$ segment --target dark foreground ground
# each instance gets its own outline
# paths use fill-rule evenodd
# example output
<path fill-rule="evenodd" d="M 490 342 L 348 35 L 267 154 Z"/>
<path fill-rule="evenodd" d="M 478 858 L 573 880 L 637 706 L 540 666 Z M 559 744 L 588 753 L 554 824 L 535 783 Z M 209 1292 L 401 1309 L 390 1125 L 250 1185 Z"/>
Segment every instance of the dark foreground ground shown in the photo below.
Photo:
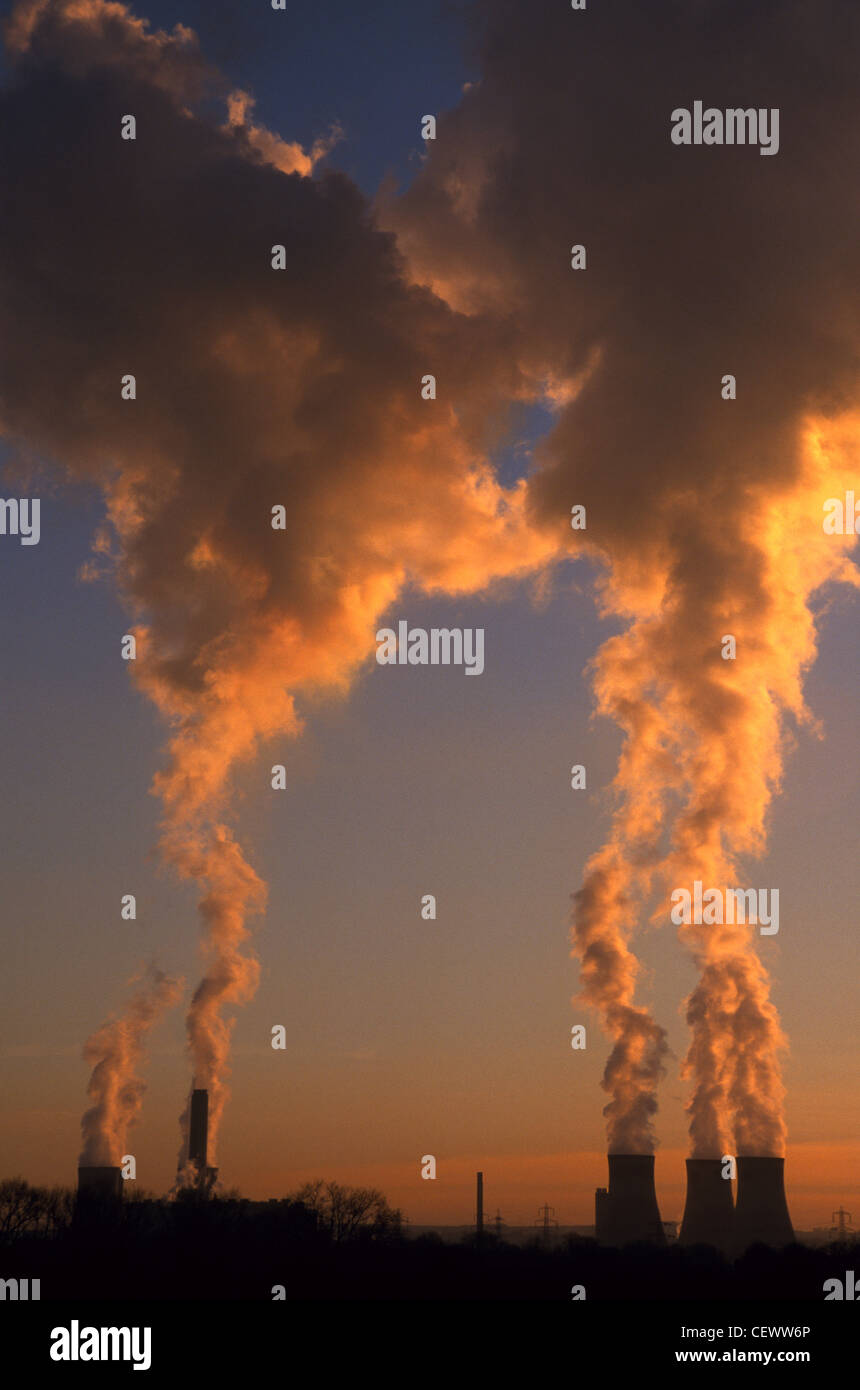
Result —
<path fill-rule="evenodd" d="M 286 1300 L 572 1300 L 574 1286 L 583 1286 L 587 1300 L 685 1301 L 762 1300 L 823 1302 L 825 1281 L 836 1277 L 844 1285 L 847 1270 L 860 1269 L 857 1247 L 837 1244 L 816 1250 L 796 1245 L 779 1252 L 755 1246 L 733 1265 L 710 1249 L 634 1247 L 621 1251 L 600 1248 L 592 1241 L 572 1237 L 558 1249 L 513 1246 L 490 1235 L 451 1245 L 433 1236 L 410 1238 L 395 1230 L 359 1229 L 337 1239 L 302 1205 L 286 1201 L 261 1203 L 224 1199 L 207 1202 L 140 1201 L 107 1215 L 76 1216 L 49 1233 L 6 1234 L 0 1245 L 0 1278 L 39 1279 L 41 1299 L 226 1300 L 273 1300 L 280 1285 Z"/>

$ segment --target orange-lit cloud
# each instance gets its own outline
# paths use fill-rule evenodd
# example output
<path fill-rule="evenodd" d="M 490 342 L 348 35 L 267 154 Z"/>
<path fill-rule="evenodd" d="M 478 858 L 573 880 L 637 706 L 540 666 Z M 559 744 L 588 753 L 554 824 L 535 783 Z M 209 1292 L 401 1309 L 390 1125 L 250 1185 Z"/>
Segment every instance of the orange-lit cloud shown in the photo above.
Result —
<path fill-rule="evenodd" d="M 126 1144 L 128 1132 L 138 1118 L 146 1087 L 138 1073 L 144 1057 L 147 1035 L 161 1013 L 176 1002 L 181 993 L 183 982 L 172 978 L 151 965 L 137 980 L 142 980 L 122 1014 L 110 1018 L 88 1038 L 84 1046 L 84 1059 L 94 1066 L 88 1086 L 88 1095 L 93 1105 L 84 1113 L 81 1123 L 83 1146 L 79 1162 L 84 1166 L 119 1166 Z"/>
<path fill-rule="evenodd" d="M 860 434 L 854 414 L 860 383 L 860 290 L 854 241 L 840 230 L 857 225 L 858 193 L 852 170 L 860 144 L 855 66 L 860 44 L 860 14 L 847 0 L 830 3 L 813 44 L 792 11 L 725 0 L 643 6 L 630 0 L 580 15 L 547 1 L 499 6 L 482 0 L 481 77 L 453 111 L 440 115 L 436 139 L 417 179 L 401 197 L 388 185 L 378 199 L 381 219 L 397 235 L 413 276 L 477 324 L 495 315 L 536 398 L 561 406 L 528 491 L 534 523 L 561 525 L 575 503 L 587 507 L 587 530 L 571 538 L 597 561 L 600 612 L 624 625 L 592 663 L 598 708 L 624 731 L 611 836 L 587 866 L 572 925 L 584 997 L 597 1007 L 614 1045 L 604 1078 L 611 1148 L 649 1149 L 664 1047 L 662 1030 L 635 999 L 637 963 L 629 944 L 653 892 L 660 894 L 659 920 L 667 920 L 666 893 L 699 878 L 718 887 L 768 882 L 766 867 L 748 862 L 765 851 L 768 809 L 779 786 L 792 725 L 809 722 L 801 686 L 816 649 L 816 610 L 826 585 L 857 579 L 846 554 L 855 540 L 822 534 L 822 503 L 851 485 Z M 782 1152 L 784 1140 L 779 1054 L 784 1041 L 753 928 L 683 928 L 702 975 L 688 1003 L 691 1143 L 695 1154 Z M 669 121 L 682 92 L 745 106 L 781 106 L 785 138 L 775 160 L 731 147 L 679 151 L 669 139 Z M 567 400 L 541 387 L 543 381 L 580 383 Z M 726 633 L 737 638 L 737 661 L 721 660 Z M 572 247 L 586 247 L 587 268 L 571 268 Z M 724 394 L 727 374 L 736 379 L 735 398 Z"/>
<path fill-rule="evenodd" d="M 263 907 L 264 889 L 229 830 L 231 772 L 269 740 L 297 735 L 310 694 L 345 689 L 372 655 L 375 624 L 405 590 L 464 594 L 547 567 L 567 539 L 595 561 L 599 610 L 622 626 L 593 662 L 597 708 L 624 730 L 610 837 L 588 866 L 573 923 L 585 997 L 597 1007 L 614 1045 L 604 1079 L 613 1149 L 649 1150 L 665 1047 L 662 1028 L 638 999 L 632 941 L 650 898 L 697 879 L 749 882 L 749 856 L 760 856 L 792 726 L 807 720 L 801 684 L 815 653 L 815 605 L 825 585 L 853 580 L 847 539 L 822 534 L 820 504 L 848 484 L 857 442 L 858 282 L 854 239 L 832 230 L 856 225 L 856 62 L 860 17 L 848 0 L 827 7 L 827 43 L 811 43 L 790 12 L 754 11 L 739 0 L 616 4 L 582 17 L 550 1 L 476 5 L 488 27 L 481 76 L 447 117 L 414 185 L 401 197 L 386 188 L 374 210 L 344 176 L 315 172 L 329 136 L 307 151 L 252 123 L 250 101 L 204 62 L 188 30 L 152 34 L 120 4 L 46 0 L 17 7 L 8 30 L 16 80 L 2 98 L 0 148 L 15 191 L 2 232 L 0 274 L 8 327 L 0 351 L 0 424 L 9 438 L 104 488 L 109 523 L 95 542 L 98 563 L 112 566 L 141 638 L 135 676 L 171 725 L 168 758 L 154 785 L 164 804 L 163 852 L 200 883 L 207 968 L 188 1018 L 194 1067 L 223 1105 L 229 1026 L 222 1009 L 247 997 L 257 981 L 246 918 Z M 752 930 L 682 930 L 701 972 L 688 1006 L 692 1151 L 778 1152 L 782 1146 L 781 1029 Z M 782 146 L 773 160 L 739 148 L 678 150 L 667 135 L 680 71 L 688 91 L 726 92 L 738 105 L 785 105 Z M 501 488 L 487 461 L 513 401 L 548 403 L 555 417 L 528 485 Z M 734 45 L 702 44 L 703 16 L 743 26 L 745 65 L 739 76 Z M 221 126 L 195 113 L 214 92 L 228 111 Z M 138 141 L 120 141 L 118 112 L 135 111 Z M 588 529 L 574 537 L 567 522 L 572 504 L 587 506 Z M 137 401 L 119 399 L 124 372 L 137 375 Z M 587 246 L 588 270 L 570 269 L 571 244 Z M 723 634 L 736 636 L 737 661 L 720 659 Z M 437 400 L 420 399 L 424 374 L 437 376 Z M 272 245 L 286 247 L 286 271 L 271 270 Z M 273 506 L 286 507 L 287 531 L 271 529 Z M 737 400 L 720 393 L 726 372 L 737 378 Z"/>
<path fill-rule="evenodd" d="M 321 690 L 343 691 L 374 652 L 377 621 L 405 589 L 462 594 L 545 565 L 558 551 L 557 540 L 526 517 L 526 486 L 502 489 L 486 460 L 501 415 L 521 386 L 492 324 L 466 339 L 449 307 L 405 280 L 393 238 L 379 230 L 361 193 L 343 176 L 306 177 L 328 142 L 307 156 L 248 122 L 249 98 L 234 93 L 225 125 L 193 114 L 198 96 L 230 93 L 229 85 L 206 65 L 187 31 L 151 34 L 123 5 L 52 0 L 16 9 L 9 31 L 17 78 L 2 98 L 3 157 L 16 192 L 0 249 L 0 276 L 9 319 L 0 365 L 0 425 L 10 441 L 102 486 L 108 511 L 86 574 L 111 568 L 132 615 L 139 649 L 132 673 L 171 725 L 167 762 L 153 784 L 163 803 L 162 851 L 180 872 L 200 882 L 205 969 L 188 1014 L 188 1032 L 195 1083 L 210 1088 L 213 1145 L 225 1097 L 230 1024 L 223 1011 L 251 997 L 259 970 L 248 945 L 247 917 L 261 909 L 266 890 L 229 829 L 230 772 L 268 740 L 299 733 L 301 699 Z M 421 399 L 421 379 L 429 371 L 440 383 L 438 400 Z M 120 139 L 120 116 L 135 114 L 137 140 Z M 134 373 L 138 398 L 121 400 L 120 378 Z M 286 272 L 271 269 L 274 244 L 286 246 Z M 286 530 L 272 529 L 272 508 L 286 508 Z"/>
<path fill-rule="evenodd" d="M 315 165 L 329 153 L 341 135 L 340 127 L 334 127 L 328 136 L 317 139 L 308 153 L 299 143 L 286 141 L 266 128 L 253 122 L 251 115 L 255 102 L 254 98 L 240 88 L 229 94 L 227 101 L 229 127 L 235 131 L 242 131 L 250 144 L 265 162 L 285 173 L 299 173 L 307 177 L 313 172 Z"/>

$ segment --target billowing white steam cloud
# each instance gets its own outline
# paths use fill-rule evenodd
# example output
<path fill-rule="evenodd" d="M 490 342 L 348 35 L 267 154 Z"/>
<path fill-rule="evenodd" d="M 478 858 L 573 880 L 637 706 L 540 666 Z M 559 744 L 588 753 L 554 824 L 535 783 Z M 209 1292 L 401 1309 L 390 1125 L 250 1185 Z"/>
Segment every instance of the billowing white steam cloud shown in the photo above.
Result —
<path fill-rule="evenodd" d="M 735 0 L 617 0 L 578 12 L 549 0 L 482 0 L 481 72 L 456 109 L 441 118 L 422 173 L 401 199 L 387 189 L 379 210 L 407 255 L 412 275 L 478 324 L 497 318 L 524 382 L 560 411 L 528 490 L 534 524 L 562 526 L 573 505 L 586 506 L 587 527 L 577 538 L 597 563 L 600 610 L 624 624 L 592 663 L 599 710 L 618 722 L 626 738 L 615 782 L 617 809 L 608 843 L 590 860 L 574 911 L 573 943 L 582 964 L 583 996 L 598 1009 L 614 1045 L 605 1076 L 610 1149 L 647 1153 L 665 1047 L 662 1030 L 634 1000 L 637 965 L 629 944 L 649 893 L 660 894 L 655 919 L 667 923 L 670 891 L 699 879 L 718 888 L 748 882 L 749 859 L 764 852 L 768 808 L 779 786 L 790 723 L 807 720 L 801 681 L 816 652 L 814 598 L 827 583 L 857 581 L 846 553 L 856 539 L 823 534 L 822 504 L 856 482 L 860 356 L 857 157 L 860 152 L 860 12 L 852 0 L 826 0 L 810 26 L 796 7 Z M 779 1052 L 784 1040 L 751 928 L 692 926 L 680 932 L 701 970 L 688 1006 L 691 1143 L 695 1155 L 782 1153 L 784 1138 Z M 671 140 L 671 112 L 701 97 L 708 104 L 782 111 L 780 151 L 766 160 L 748 146 L 677 147 Z M 738 642 L 735 662 L 720 657 L 726 633 Z"/>
<path fill-rule="evenodd" d="M 172 727 L 167 764 L 154 783 L 164 807 L 161 849 L 178 871 L 200 883 L 205 973 L 191 1001 L 187 1023 L 194 1084 L 210 1091 L 210 1148 L 213 1152 L 224 1102 L 231 1020 L 227 1012 L 253 995 L 259 968 L 248 948 L 248 918 L 264 906 L 265 887 L 241 851 L 226 817 L 231 772 L 268 738 L 299 733 L 298 697 L 325 688 L 343 690 L 372 652 L 378 619 L 407 584 L 428 591 L 465 592 L 544 563 L 557 547 L 525 518 L 525 487 L 502 490 L 487 463 L 487 450 L 518 377 L 495 324 L 467 332 L 446 304 L 406 281 L 393 238 L 378 229 L 365 199 L 344 176 L 308 177 L 326 142 L 308 155 L 249 122 L 250 102 L 205 63 L 189 30 L 153 34 L 125 5 L 104 0 L 24 0 L 6 28 L 14 80 L 0 96 L 0 154 L 11 195 L 0 232 L 0 281 L 6 328 L 0 348 L 0 425 L 9 441 L 103 487 L 109 515 L 90 570 L 111 568 L 137 624 L 134 675 Z M 422 401 L 421 379 L 430 369 L 459 394 Z M 136 400 L 122 400 L 119 383 L 126 372 L 136 377 Z M 137 140 L 120 139 L 122 113 L 135 115 Z M 286 247 L 286 271 L 271 268 L 274 245 Z M 287 530 L 272 529 L 274 507 L 286 508 Z M 221 99 L 224 120 L 197 115 Z"/>
<path fill-rule="evenodd" d="M 137 977 L 138 986 L 122 1014 L 110 1018 L 86 1040 L 83 1056 L 93 1067 L 87 1094 L 93 1103 L 83 1116 L 81 1121 L 83 1146 L 79 1161 L 82 1166 L 119 1166 L 126 1144 L 128 1132 L 138 1117 L 146 1089 L 138 1071 L 145 1054 L 147 1035 L 161 1013 L 178 1001 L 184 982 L 170 977 L 152 965 Z"/>

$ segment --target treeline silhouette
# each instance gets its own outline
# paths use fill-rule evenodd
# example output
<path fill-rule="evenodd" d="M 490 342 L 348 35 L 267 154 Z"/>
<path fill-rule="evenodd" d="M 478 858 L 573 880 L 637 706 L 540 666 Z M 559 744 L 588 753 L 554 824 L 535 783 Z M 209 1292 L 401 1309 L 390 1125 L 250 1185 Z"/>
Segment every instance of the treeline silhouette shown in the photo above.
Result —
<path fill-rule="evenodd" d="M 410 1238 L 397 1211 L 377 1189 L 350 1188 L 319 1180 L 282 1199 L 258 1202 L 228 1191 L 206 1197 L 190 1188 L 166 1199 L 128 1190 L 121 1204 L 82 1207 L 70 1190 L 37 1188 L 18 1178 L 0 1183 L 0 1278 L 40 1279 L 41 1299 L 272 1300 L 281 1288 L 286 1300 L 571 1300 L 573 1286 L 584 1286 L 588 1300 L 615 1301 L 767 1299 L 822 1301 L 824 1280 L 840 1278 L 856 1263 L 856 1246 L 836 1243 L 816 1250 L 795 1244 L 780 1253 L 756 1246 L 733 1266 L 712 1249 L 638 1246 L 621 1251 L 599 1247 L 594 1241 L 572 1236 L 550 1249 L 537 1237 L 527 1246 L 513 1245 L 491 1234 L 465 1234 L 458 1245 L 431 1233 Z"/>

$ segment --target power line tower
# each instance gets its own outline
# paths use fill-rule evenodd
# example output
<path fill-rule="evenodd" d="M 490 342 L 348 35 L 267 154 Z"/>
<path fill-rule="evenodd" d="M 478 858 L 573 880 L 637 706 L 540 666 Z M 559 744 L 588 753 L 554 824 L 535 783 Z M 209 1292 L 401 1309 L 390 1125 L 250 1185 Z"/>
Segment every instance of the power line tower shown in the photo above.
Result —
<path fill-rule="evenodd" d="M 546 1244 L 550 1242 L 553 1228 L 558 1228 L 559 1223 L 555 1218 L 556 1213 L 554 1208 L 546 1204 L 538 1211 L 538 1218 L 534 1224 L 542 1229 L 542 1238 Z"/>
<path fill-rule="evenodd" d="M 497 1239 L 501 1239 L 503 1229 L 505 1225 L 500 1211 L 497 1207 L 497 1212 L 493 1222 L 494 1232 Z"/>
<path fill-rule="evenodd" d="M 839 1241 L 847 1241 L 854 1233 L 851 1224 L 852 1214 L 846 1211 L 840 1206 L 839 1210 L 832 1213 L 831 1219 L 833 1223 L 831 1227 L 831 1235 L 835 1236 Z"/>

